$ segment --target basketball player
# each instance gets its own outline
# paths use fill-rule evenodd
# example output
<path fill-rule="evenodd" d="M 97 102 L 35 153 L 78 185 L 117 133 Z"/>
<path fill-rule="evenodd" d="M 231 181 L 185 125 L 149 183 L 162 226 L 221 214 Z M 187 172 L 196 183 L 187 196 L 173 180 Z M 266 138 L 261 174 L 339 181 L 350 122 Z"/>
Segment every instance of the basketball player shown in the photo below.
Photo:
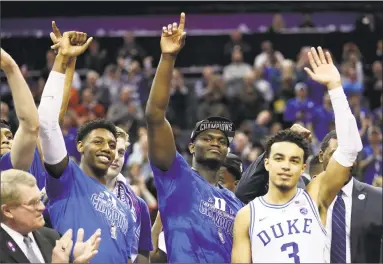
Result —
<path fill-rule="evenodd" d="M 134 234 L 131 251 L 131 258 L 133 262 L 142 263 L 149 263 L 149 253 L 152 249 L 153 251 L 151 233 L 151 223 L 149 209 L 145 201 L 136 195 L 121 172 L 125 159 L 125 153 L 129 145 L 129 136 L 124 130 L 119 127 L 116 127 L 117 133 L 116 155 L 113 162 L 109 168 L 106 177 L 106 184 L 109 190 L 113 192 L 121 202 L 126 203 L 129 207 L 131 211 L 134 223 Z"/>
<path fill-rule="evenodd" d="M 71 40 L 74 36 L 72 32 L 65 32 L 58 44 L 58 52 L 51 72 L 44 90 L 38 111 L 40 120 L 40 137 L 45 166 L 48 175 L 46 181 L 46 189 L 49 200 L 48 209 L 53 227 L 59 232 L 63 232 L 70 228 L 75 229 L 84 228 L 85 238 L 90 237 L 99 227 L 102 231 L 99 254 L 91 262 L 114 263 L 128 263 L 133 235 L 132 217 L 129 208 L 119 200 L 112 192 L 108 191 L 105 185 L 105 176 L 115 156 L 116 144 L 116 127 L 111 123 L 104 120 L 94 120 L 87 123 L 79 129 L 77 137 L 77 148 L 82 155 L 80 166 L 69 159 L 65 146 L 64 139 L 58 121 L 63 96 L 64 78 L 64 66 L 70 58 L 81 54 L 89 45 L 93 38 L 89 38 L 83 46 L 72 45 Z"/>
<path fill-rule="evenodd" d="M 232 263 L 259 263 L 263 262 L 286 263 L 325 263 L 325 228 L 328 208 L 349 177 L 350 170 L 362 146 L 355 118 L 352 114 L 342 87 L 339 72 L 333 64 L 329 53 L 324 54 L 323 50 L 319 47 L 317 52 L 313 47 L 309 53 L 310 64 L 313 70 L 305 69 L 312 79 L 327 86 L 334 110 L 336 129 L 339 140 L 338 147 L 332 157 L 325 171 L 307 185 L 307 192 L 297 187 L 297 182 L 305 168 L 305 161 L 308 156 L 308 142 L 304 140 L 303 136 L 290 130 L 281 131 L 267 141 L 265 155 L 265 167 L 269 174 L 269 189 L 267 194 L 252 201 L 239 212 L 235 220 L 234 233 L 234 243 L 232 257 Z"/>
<path fill-rule="evenodd" d="M 10 154 L 13 141 L 13 135 L 7 122 L 3 120 L 0 120 L 1 138 L 1 152 L 0 169 L 5 170 L 15 168 L 13 165 L 19 163 L 11 160 L 14 159 L 25 159 L 29 157 L 30 151 L 33 151 L 33 150 L 28 147 L 23 148 L 23 154 L 12 158 L 11 152 Z M 38 136 L 37 138 L 33 140 L 34 147 L 34 153 L 28 171 L 31 174 L 36 178 L 38 188 L 41 190 L 45 187 L 45 183 L 46 173 L 43 165 L 43 161 L 41 155 L 41 149 Z M 66 68 L 65 75 L 64 94 L 63 103 L 60 110 L 60 117 L 59 115 L 60 123 L 63 119 L 64 113 L 68 104 L 69 98 L 69 92 L 65 92 L 70 90 L 75 70 L 76 57 L 72 57 Z M 70 42 L 77 45 L 85 45 L 86 37 L 85 33 L 79 32 L 75 32 L 75 35 Z M 26 133 L 22 126 L 28 119 L 26 118 L 20 121 L 20 125 L 18 129 L 24 136 L 16 137 L 16 140 L 25 142 L 22 144 L 29 144 L 29 138 L 24 135 Z M 51 33 L 51 38 L 55 45 L 61 37 L 61 34 L 54 21 L 52 27 L 54 33 Z M 30 106 L 24 102 L 19 102 L 17 95 L 13 96 L 16 108 L 16 112 L 18 112 L 18 107 L 22 108 L 26 107 L 35 108 L 35 104 L 33 100 L 33 106 Z M 33 129 L 33 124 L 29 124 L 28 127 Z M 29 87 L 26 94 L 30 93 Z M 25 100 L 30 97 L 27 96 L 23 99 Z M 30 111 L 28 110 L 28 115 Z"/>
<path fill-rule="evenodd" d="M 12 93 L 17 117 L 19 121 L 19 127 L 14 138 L 9 126 L 5 120 L 1 120 L 0 124 L 1 140 L 1 146 L 0 153 L 1 157 L 0 162 L 0 170 L 6 170 L 12 168 L 23 170 L 28 170 L 32 163 L 34 156 L 34 152 L 38 135 L 39 126 L 38 113 L 30 90 L 18 66 L 12 57 L 4 50 L 0 48 L 1 68 L 5 74 Z"/>
<path fill-rule="evenodd" d="M 150 93 L 146 109 L 146 118 L 148 130 L 149 157 L 154 175 L 166 243 L 168 259 L 169 262 L 187 262 L 191 263 L 204 262 L 225 263 L 230 262 L 232 241 L 233 221 L 237 211 L 244 205 L 230 191 L 218 184 L 217 172 L 225 160 L 228 151 L 228 147 L 235 133 L 234 124 L 229 120 L 219 117 L 211 117 L 197 123 L 192 135 L 189 150 L 193 157 L 193 167 L 191 168 L 182 156 L 177 152 L 171 127 L 165 117 L 170 95 L 170 84 L 177 55 L 183 46 L 186 35 L 184 31 L 185 19 L 185 14 L 182 12 L 179 27 L 176 22 L 163 28 L 160 45 L 162 54 Z"/>

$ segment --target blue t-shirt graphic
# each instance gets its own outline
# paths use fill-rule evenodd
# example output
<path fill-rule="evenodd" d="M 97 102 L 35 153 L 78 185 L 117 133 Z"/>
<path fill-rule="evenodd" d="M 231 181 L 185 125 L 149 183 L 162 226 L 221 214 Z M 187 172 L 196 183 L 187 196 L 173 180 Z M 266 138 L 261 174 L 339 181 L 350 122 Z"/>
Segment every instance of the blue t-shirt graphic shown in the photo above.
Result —
<path fill-rule="evenodd" d="M 177 262 L 200 263 L 204 262 L 215 263 L 230 263 L 233 239 L 233 229 L 235 217 L 238 211 L 243 207 L 243 203 L 230 191 L 220 186 L 216 187 L 211 185 L 201 176 L 196 171 L 192 170 L 182 156 L 177 152 L 176 156 L 169 170 L 165 172 L 161 170 L 152 164 L 162 222 L 165 236 L 167 254 L 169 262 Z"/>
<path fill-rule="evenodd" d="M 153 250 L 151 234 L 151 223 L 149 211 L 148 207 L 145 201 L 141 198 L 136 195 L 127 182 L 123 175 L 119 174 L 117 177 L 116 185 L 113 191 L 119 200 L 124 203 L 130 208 L 134 224 L 134 235 L 131 250 L 131 260 L 135 263 L 139 250 L 149 251 Z"/>
<path fill-rule="evenodd" d="M 67 167 L 59 180 L 47 175 L 46 186 L 47 194 L 50 200 L 48 204 L 48 208 L 52 224 L 55 229 L 63 235 L 71 227 L 74 231 L 73 241 L 76 241 L 77 229 L 84 228 L 84 240 L 87 240 L 99 227 L 101 230 L 101 241 L 98 254 L 89 262 L 94 263 L 128 263 L 128 259 L 130 258 L 134 227 L 132 217 L 129 208 L 123 203 L 111 192 L 107 190 L 106 186 L 102 184 L 95 179 L 86 175 L 75 162 L 69 160 Z"/>
<path fill-rule="evenodd" d="M 35 148 L 33 160 L 30 169 L 27 171 L 31 174 L 36 178 L 38 188 L 41 190 L 45 187 L 46 172 L 41 160 L 40 155 L 37 148 Z M 8 170 L 9 169 L 13 169 L 13 165 L 12 165 L 10 152 L 9 152 L 0 157 L 0 171 Z"/>

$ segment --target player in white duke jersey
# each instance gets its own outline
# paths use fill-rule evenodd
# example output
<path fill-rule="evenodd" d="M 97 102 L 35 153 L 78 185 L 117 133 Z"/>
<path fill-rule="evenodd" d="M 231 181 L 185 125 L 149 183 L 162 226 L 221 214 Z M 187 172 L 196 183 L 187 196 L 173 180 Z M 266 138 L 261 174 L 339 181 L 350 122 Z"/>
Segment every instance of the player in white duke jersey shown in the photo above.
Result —
<path fill-rule="evenodd" d="M 328 208 L 349 177 L 349 172 L 353 165 L 362 146 L 355 118 L 352 114 L 342 87 L 339 72 L 333 64 L 331 56 L 327 51 L 326 55 L 319 46 L 318 51 L 313 47 L 308 54 L 312 70 L 304 68 L 312 79 L 327 86 L 334 111 L 336 130 L 339 141 L 338 147 L 335 151 L 325 171 L 320 174 L 307 185 L 306 190 L 300 189 L 296 186 L 306 166 L 305 162 L 309 154 L 309 144 L 305 137 L 310 137 L 310 131 L 302 128 L 300 132 L 289 130 L 283 130 L 272 136 L 267 142 L 265 148 L 265 167 L 269 174 L 269 187 L 268 192 L 265 196 L 256 198 L 238 212 L 234 226 L 234 237 L 232 255 L 232 263 L 325 263 L 325 228 Z"/>

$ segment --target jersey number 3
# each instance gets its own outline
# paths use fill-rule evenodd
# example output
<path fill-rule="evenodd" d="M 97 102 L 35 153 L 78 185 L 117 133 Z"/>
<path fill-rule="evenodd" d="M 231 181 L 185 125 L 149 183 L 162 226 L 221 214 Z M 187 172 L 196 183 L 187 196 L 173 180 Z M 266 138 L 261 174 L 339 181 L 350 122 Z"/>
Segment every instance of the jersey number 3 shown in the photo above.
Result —
<path fill-rule="evenodd" d="M 299 250 L 298 244 L 294 242 L 290 242 L 290 243 L 283 244 L 281 247 L 281 251 L 283 252 L 287 251 L 292 253 L 290 253 L 288 255 L 289 258 L 293 258 L 295 264 L 300 264 L 300 257 L 298 256 Z"/>

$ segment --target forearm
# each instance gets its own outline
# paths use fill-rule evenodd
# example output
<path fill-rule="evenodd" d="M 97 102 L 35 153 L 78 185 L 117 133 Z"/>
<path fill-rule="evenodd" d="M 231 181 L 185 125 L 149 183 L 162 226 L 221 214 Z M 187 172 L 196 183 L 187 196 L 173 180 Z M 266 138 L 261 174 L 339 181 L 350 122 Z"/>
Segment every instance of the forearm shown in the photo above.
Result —
<path fill-rule="evenodd" d="M 60 109 L 63 101 L 63 92 L 65 80 L 65 60 L 61 55 L 57 55 L 55 61 L 53 68 L 45 85 L 38 110 L 40 122 L 40 130 L 39 134 L 41 142 L 42 152 L 46 163 L 52 165 L 59 163 L 67 154 L 63 137 L 59 124 Z"/>
<path fill-rule="evenodd" d="M 29 131 L 37 135 L 39 125 L 39 121 L 37 109 L 31 92 L 28 85 L 25 80 L 17 64 L 15 63 L 10 67 L 4 69 L 10 89 L 11 89 L 13 99 L 16 113 L 19 121 L 19 125 L 23 128 L 24 131 Z"/>
<path fill-rule="evenodd" d="M 170 85 L 172 77 L 172 73 L 174 68 L 176 57 L 169 55 L 163 54 L 161 57 L 152 86 L 146 108 L 147 121 L 156 121 L 165 119 L 166 110 L 168 106 L 169 102 L 170 92 Z"/>
<path fill-rule="evenodd" d="M 338 163 L 345 167 L 351 167 L 356 159 L 358 153 L 362 148 L 362 144 L 357 125 L 355 118 L 352 113 L 350 108 L 345 94 L 342 87 L 340 87 L 329 91 L 330 97 L 334 111 L 335 121 L 335 127 L 338 140 L 338 147 L 336 151 L 333 156 Z"/>
<path fill-rule="evenodd" d="M 72 58 L 69 62 L 67 68 L 65 72 L 65 78 L 63 96 L 59 117 L 59 124 L 61 125 L 63 121 L 63 119 L 68 107 L 70 97 L 70 93 L 72 85 L 74 75 L 75 71 L 75 67 L 77 58 Z"/>

